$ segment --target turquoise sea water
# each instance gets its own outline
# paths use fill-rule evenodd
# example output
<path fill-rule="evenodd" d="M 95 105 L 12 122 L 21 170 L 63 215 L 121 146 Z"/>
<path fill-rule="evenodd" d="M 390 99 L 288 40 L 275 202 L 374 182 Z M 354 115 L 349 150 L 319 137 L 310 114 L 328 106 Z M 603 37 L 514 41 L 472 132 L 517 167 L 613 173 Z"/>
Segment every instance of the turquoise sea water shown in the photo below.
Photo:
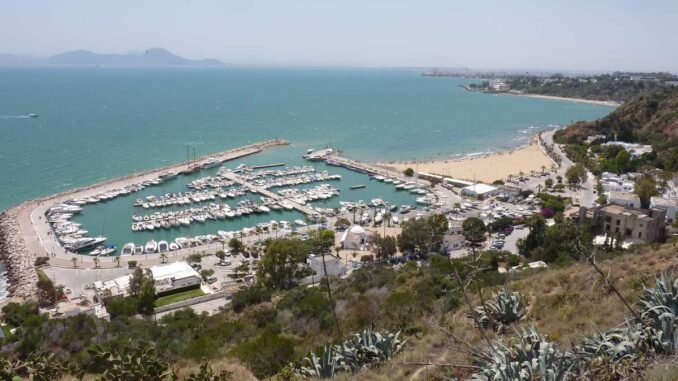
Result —
<path fill-rule="evenodd" d="M 612 111 L 609 107 L 569 102 L 467 92 L 458 86 L 473 80 L 423 77 L 413 71 L 363 70 L 197 69 L 0 68 L 0 210 L 29 199 L 123 175 L 184 160 L 187 146 L 199 156 L 246 144 L 273 138 L 285 138 L 293 143 L 291 147 L 280 148 L 233 162 L 303 164 L 300 155 L 308 148 L 316 148 L 330 144 L 344 151 L 347 156 L 365 160 L 448 158 L 479 152 L 512 148 L 525 143 L 532 132 L 575 121 L 599 118 Z M 139 196 L 183 190 L 188 179 L 184 177 L 134 195 L 89 207 L 78 218 L 93 235 L 103 233 L 119 246 L 130 241 L 142 243 L 152 238 L 162 239 L 236 229 L 272 219 L 295 220 L 294 213 L 265 215 L 236 221 L 191 226 L 191 230 L 132 234 L 130 227 L 133 201 Z M 342 174 L 343 180 L 332 184 L 342 190 L 341 199 L 357 200 L 378 197 L 400 204 L 414 202 L 413 197 L 346 170 L 329 168 L 333 172 Z M 350 191 L 349 186 L 367 182 L 367 189 Z M 38 113 L 40 118 L 20 118 L 27 113 Z M 325 206 L 335 206 L 339 200 L 334 199 Z"/>

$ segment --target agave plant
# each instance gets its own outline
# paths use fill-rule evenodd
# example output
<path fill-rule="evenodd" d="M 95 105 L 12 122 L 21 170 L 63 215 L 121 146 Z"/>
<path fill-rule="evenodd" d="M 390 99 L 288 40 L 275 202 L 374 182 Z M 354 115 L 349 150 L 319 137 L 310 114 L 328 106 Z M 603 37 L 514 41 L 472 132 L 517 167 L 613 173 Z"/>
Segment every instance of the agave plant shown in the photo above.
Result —
<path fill-rule="evenodd" d="M 341 347 L 342 354 L 344 357 L 344 361 L 347 367 L 354 371 L 356 371 L 364 367 L 372 365 L 378 362 L 384 361 L 389 359 L 401 350 L 405 342 L 400 340 L 400 332 L 393 333 L 386 331 L 383 333 L 376 332 L 370 329 L 367 329 L 359 333 L 354 334 L 353 338 L 345 342 Z"/>
<path fill-rule="evenodd" d="M 661 352 L 672 354 L 678 352 L 678 330 L 675 328 L 678 323 L 678 278 L 674 271 L 668 271 L 655 278 L 655 283 L 654 287 L 644 287 L 639 304 L 642 310 L 641 317 L 649 323 L 654 332 L 650 333 L 649 337 L 653 342 L 653 347 Z"/>
<path fill-rule="evenodd" d="M 602 356 L 606 356 L 615 362 L 630 358 L 634 358 L 641 346 L 644 337 L 628 322 L 625 328 L 614 328 L 605 332 L 596 329 L 595 335 L 585 336 L 582 340 L 581 345 L 577 347 L 577 353 L 587 361 L 591 361 Z"/>
<path fill-rule="evenodd" d="M 326 345 L 320 357 L 312 352 L 305 358 L 302 366 L 294 367 L 294 373 L 301 376 L 306 377 L 333 378 L 337 372 L 344 371 L 355 372 L 389 359 L 400 351 L 405 343 L 400 338 L 400 332 L 393 333 L 386 331 L 382 333 L 368 329 L 354 335 L 343 343 L 335 346 Z"/>
<path fill-rule="evenodd" d="M 576 364 L 576 357 L 568 352 L 561 352 L 546 336 L 539 334 L 533 325 L 529 325 L 516 334 L 518 340 L 508 345 L 499 340 L 495 344 L 495 351 L 492 355 L 492 359 L 484 364 L 481 371 L 472 375 L 472 380 L 483 381 L 526 381 L 530 380 L 557 381 L 572 379 L 575 374 Z"/>
<path fill-rule="evenodd" d="M 476 321 L 483 327 L 492 327 L 499 330 L 501 327 L 521 320 L 526 316 L 528 303 L 525 297 L 520 292 L 512 292 L 506 284 L 504 287 L 494 294 L 493 299 L 485 303 L 484 306 L 475 307 L 471 313 L 475 315 L 474 324 Z"/>
<path fill-rule="evenodd" d="M 174 374 L 169 365 L 159 359 L 153 347 L 146 343 L 142 343 L 135 346 L 129 345 L 122 349 L 110 351 L 101 346 L 97 346 L 88 351 L 93 359 L 93 366 L 98 369 L 101 373 L 97 372 L 101 375 L 100 380 L 105 381 L 112 380 L 164 380 L 173 378 Z"/>
<path fill-rule="evenodd" d="M 306 377 L 333 378 L 342 367 L 340 361 L 343 357 L 336 351 L 334 346 L 328 344 L 324 348 L 321 356 L 319 357 L 312 351 L 304 360 L 306 366 L 302 366 L 294 370 L 300 376 Z"/>

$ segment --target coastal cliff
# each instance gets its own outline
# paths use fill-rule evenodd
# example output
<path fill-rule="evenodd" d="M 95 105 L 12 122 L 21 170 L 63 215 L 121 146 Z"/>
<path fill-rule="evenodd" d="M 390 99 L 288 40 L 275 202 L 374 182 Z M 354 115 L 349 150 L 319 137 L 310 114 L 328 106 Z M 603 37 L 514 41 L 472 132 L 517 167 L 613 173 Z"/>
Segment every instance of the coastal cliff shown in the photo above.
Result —
<path fill-rule="evenodd" d="M 0 213 L 0 260 L 5 264 L 8 283 L 8 293 L 14 297 L 24 299 L 35 299 L 37 296 L 37 283 L 38 279 L 37 272 L 34 266 L 35 258 L 35 254 L 27 249 L 17 221 L 17 216 L 11 211 L 17 209 L 15 208 L 10 210 Z"/>

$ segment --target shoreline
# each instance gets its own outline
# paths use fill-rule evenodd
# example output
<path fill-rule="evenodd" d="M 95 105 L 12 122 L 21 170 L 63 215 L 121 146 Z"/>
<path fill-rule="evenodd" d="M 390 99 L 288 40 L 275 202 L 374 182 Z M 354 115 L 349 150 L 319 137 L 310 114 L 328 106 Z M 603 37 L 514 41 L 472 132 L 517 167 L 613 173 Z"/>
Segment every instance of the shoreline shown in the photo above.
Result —
<path fill-rule="evenodd" d="M 519 172 L 541 171 L 541 165 L 549 169 L 556 164 L 552 158 L 545 153 L 540 140 L 540 134 L 545 133 L 554 133 L 557 129 L 540 131 L 531 136 L 529 143 L 507 150 L 457 158 L 429 160 L 378 161 L 374 164 L 400 171 L 411 167 L 417 172 L 425 172 L 465 180 L 483 182 L 490 184 L 496 180 L 503 180 L 510 175 L 518 176 Z"/>
<path fill-rule="evenodd" d="M 82 198 L 119 188 L 123 188 L 133 182 L 141 182 L 155 178 L 169 171 L 180 171 L 190 166 L 201 162 L 208 158 L 215 158 L 222 161 L 232 160 L 260 152 L 268 148 L 289 144 L 286 140 L 277 139 L 265 141 L 210 154 L 188 161 L 171 164 L 158 168 L 150 169 L 53 194 L 20 203 L 0 213 L 0 258 L 6 269 L 7 284 L 7 298 L 34 299 L 37 295 L 37 270 L 34 265 L 35 259 L 40 256 L 47 257 L 52 261 L 71 262 L 65 255 L 65 251 L 50 232 L 51 228 L 44 218 L 45 211 L 55 203 L 75 198 Z"/>
<path fill-rule="evenodd" d="M 487 94 L 508 95 L 528 97 L 540 99 L 554 100 L 563 101 L 582 103 L 612 107 L 618 107 L 622 104 L 614 101 L 589 100 L 591 99 L 578 98 L 566 97 L 550 95 L 538 94 L 533 94 L 521 92 L 499 91 L 485 91 L 478 89 L 473 89 L 465 85 L 461 86 L 461 87 L 468 91 L 482 93 Z"/>

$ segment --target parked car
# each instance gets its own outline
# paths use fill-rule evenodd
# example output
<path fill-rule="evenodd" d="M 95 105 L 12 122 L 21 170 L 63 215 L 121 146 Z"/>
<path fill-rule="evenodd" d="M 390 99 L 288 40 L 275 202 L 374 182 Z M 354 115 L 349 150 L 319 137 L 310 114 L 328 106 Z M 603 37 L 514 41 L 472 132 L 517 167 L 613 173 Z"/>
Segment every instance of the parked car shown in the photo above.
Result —
<path fill-rule="evenodd" d="M 214 283 L 218 280 L 216 276 L 212 276 L 208 278 L 207 281 L 210 284 Z"/>

